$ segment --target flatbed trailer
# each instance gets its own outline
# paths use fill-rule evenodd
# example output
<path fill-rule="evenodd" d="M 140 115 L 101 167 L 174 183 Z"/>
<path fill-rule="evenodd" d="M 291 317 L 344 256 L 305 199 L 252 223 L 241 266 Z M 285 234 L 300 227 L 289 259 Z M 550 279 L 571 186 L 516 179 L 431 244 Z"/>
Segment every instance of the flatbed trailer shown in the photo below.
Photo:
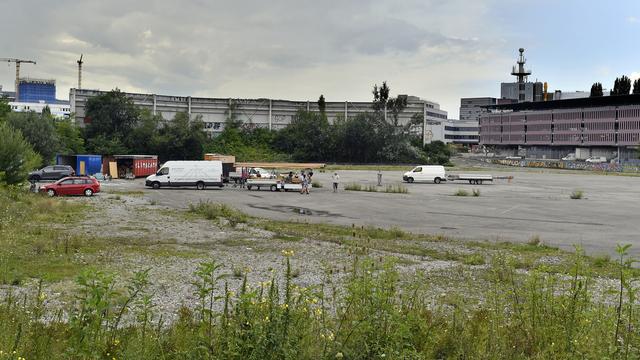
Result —
<path fill-rule="evenodd" d="M 251 179 L 247 179 L 246 184 L 247 191 L 254 189 L 260 190 L 263 188 L 268 189 L 272 191 L 282 191 L 280 190 L 289 191 L 298 191 L 298 192 L 302 190 L 302 184 L 298 183 L 286 183 L 279 179 L 257 179 L 253 178 Z"/>
<path fill-rule="evenodd" d="M 467 181 L 471 184 L 480 185 L 486 182 L 492 182 L 495 180 L 512 180 L 514 176 L 495 176 L 488 174 L 448 174 L 447 177 L 447 181 Z"/>

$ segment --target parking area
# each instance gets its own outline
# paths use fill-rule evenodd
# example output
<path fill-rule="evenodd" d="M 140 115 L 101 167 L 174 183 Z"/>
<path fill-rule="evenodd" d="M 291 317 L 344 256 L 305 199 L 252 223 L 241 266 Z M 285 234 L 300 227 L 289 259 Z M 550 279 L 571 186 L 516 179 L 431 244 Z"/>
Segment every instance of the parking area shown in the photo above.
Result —
<path fill-rule="evenodd" d="M 367 192 L 344 191 L 344 184 L 357 183 L 367 186 L 377 182 L 377 171 L 340 171 L 340 192 L 332 193 L 330 172 L 316 172 L 313 178 L 322 184 L 323 188 L 314 188 L 309 196 L 293 193 L 248 190 L 228 186 L 222 189 L 213 188 L 200 191 L 190 188 L 177 188 L 154 190 L 145 188 L 143 179 L 129 181 L 121 180 L 103 184 L 103 192 L 143 190 L 146 197 L 161 205 L 176 208 L 184 208 L 199 201 L 211 201 L 229 204 L 251 215 L 280 220 L 319 222 L 346 225 L 370 225 L 384 227 L 397 226 L 408 231 L 419 233 L 440 234 L 462 239 L 506 241 L 527 241 L 536 235 L 545 243 L 571 250 L 575 244 L 582 245 L 590 254 L 613 253 L 617 243 L 633 243 L 632 253 L 640 255 L 640 222 L 636 221 L 640 212 L 640 178 L 634 177 L 568 173 L 515 171 L 509 173 L 501 172 L 495 175 L 514 175 L 513 181 L 502 180 L 480 186 L 464 183 L 420 184 L 403 184 L 408 188 L 409 194 L 394 194 Z M 383 185 L 401 183 L 402 172 L 383 172 Z M 453 195 L 459 189 L 480 189 L 480 197 Z M 569 199 L 573 190 L 583 190 L 584 198 L 579 200 Z"/>

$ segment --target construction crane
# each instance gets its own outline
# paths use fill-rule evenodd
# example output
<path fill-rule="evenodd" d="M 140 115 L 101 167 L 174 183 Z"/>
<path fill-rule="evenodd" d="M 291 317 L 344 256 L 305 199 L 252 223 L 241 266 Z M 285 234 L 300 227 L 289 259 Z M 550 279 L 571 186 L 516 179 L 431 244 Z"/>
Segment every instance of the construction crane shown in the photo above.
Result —
<path fill-rule="evenodd" d="M 78 89 L 81 89 L 82 71 L 82 66 L 83 62 L 82 57 L 83 59 L 83 54 L 81 54 L 80 58 L 77 62 L 78 66 Z"/>
<path fill-rule="evenodd" d="M 27 63 L 36 64 L 36 62 L 31 60 L 25 60 L 10 58 L 0 58 L 0 62 L 7 62 L 9 63 L 14 62 L 16 65 L 16 69 L 15 90 L 15 101 L 19 101 L 19 87 L 20 71 L 20 67 L 21 63 Z"/>

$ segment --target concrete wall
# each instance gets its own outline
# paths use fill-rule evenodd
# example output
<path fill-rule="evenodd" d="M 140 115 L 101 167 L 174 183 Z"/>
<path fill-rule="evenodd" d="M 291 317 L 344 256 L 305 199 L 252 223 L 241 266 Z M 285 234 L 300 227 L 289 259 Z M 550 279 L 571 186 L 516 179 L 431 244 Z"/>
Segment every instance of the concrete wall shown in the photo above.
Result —
<path fill-rule="evenodd" d="M 284 127 L 291 122 L 296 113 L 301 109 L 312 111 L 319 111 L 316 101 L 299 101 L 268 99 L 203 98 L 134 93 L 124 93 L 139 107 L 148 109 L 156 114 L 161 114 L 165 119 L 170 120 L 179 112 L 187 112 L 191 117 L 200 116 L 205 124 L 206 131 L 212 135 L 221 132 L 224 128 L 225 119 L 232 114 L 240 121 L 257 126 L 276 130 Z M 407 108 L 399 115 L 400 123 L 406 124 L 415 115 L 421 116 L 426 113 L 427 122 L 438 122 L 447 118 L 447 112 L 440 109 L 440 104 L 409 95 Z M 330 123 L 342 118 L 354 116 L 361 113 L 372 111 L 372 102 L 357 102 L 346 101 L 342 102 L 327 102 L 325 110 Z M 90 98 L 107 92 L 97 90 L 77 89 L 70 89 L 71 111 L 75 113 L 77 124 L 84 125 L 86 101 Z"/>

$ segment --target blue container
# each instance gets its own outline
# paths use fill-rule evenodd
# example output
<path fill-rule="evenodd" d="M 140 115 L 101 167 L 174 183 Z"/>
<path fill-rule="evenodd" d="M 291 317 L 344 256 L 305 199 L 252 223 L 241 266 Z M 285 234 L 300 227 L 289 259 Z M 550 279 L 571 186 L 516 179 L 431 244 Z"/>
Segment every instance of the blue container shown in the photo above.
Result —
<path fill-rule="evenodd" d="M 75 170 L 77 175 L 91 175 L 102 172 L 102 159 L 101 155 L 76 155 L 76 166 Z"/>
<path fill-rule="evenodd" d="M 58 155 L 56 158 L 56 163 L 59 165 L 68 165 L 72 167 L 75 171 L 76 175 L 93 175 L 97 173 L 102 173 L 102 155 Z"/>

